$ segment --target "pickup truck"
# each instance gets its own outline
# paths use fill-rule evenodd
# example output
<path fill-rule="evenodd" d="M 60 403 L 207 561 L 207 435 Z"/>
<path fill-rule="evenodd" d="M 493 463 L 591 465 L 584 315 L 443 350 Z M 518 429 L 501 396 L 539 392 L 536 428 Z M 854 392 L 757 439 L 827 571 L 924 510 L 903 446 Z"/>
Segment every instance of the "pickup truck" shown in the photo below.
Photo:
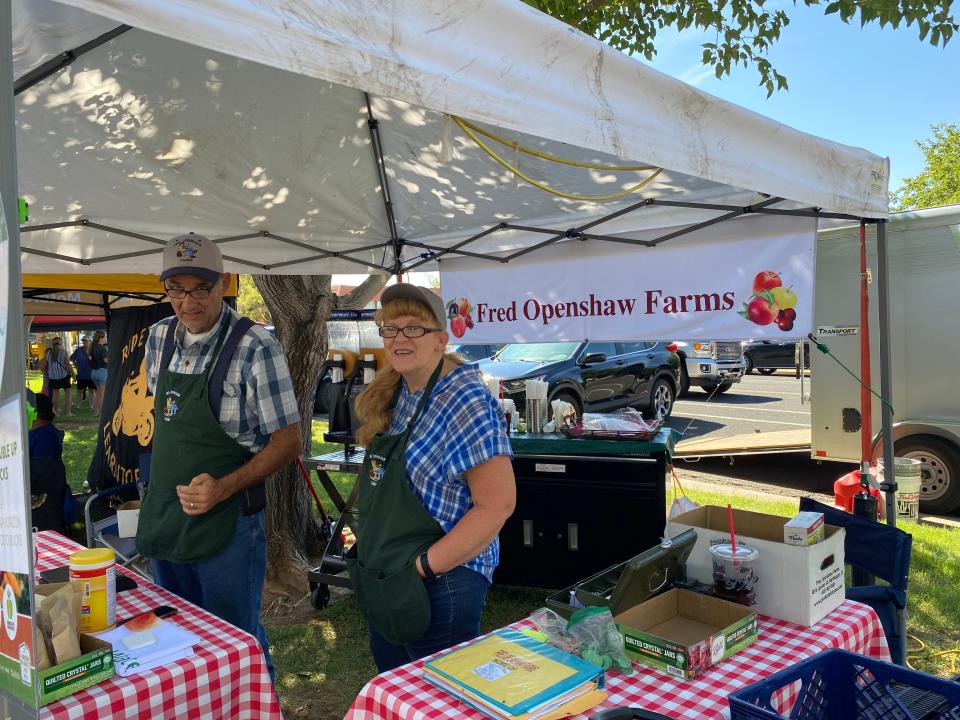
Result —
<path fill-rule="evenodd" d="M 742 353 L 741 343 L 734 341 L 675 341 L 678 347 L 676 351 L 681 360 L 681 374 L 679 392 L 681 397 L 687 394 L 691 386 L 699 387 L 709 394 L 721 394 L 740 381 L 746 370 L 746 363 Z"/>

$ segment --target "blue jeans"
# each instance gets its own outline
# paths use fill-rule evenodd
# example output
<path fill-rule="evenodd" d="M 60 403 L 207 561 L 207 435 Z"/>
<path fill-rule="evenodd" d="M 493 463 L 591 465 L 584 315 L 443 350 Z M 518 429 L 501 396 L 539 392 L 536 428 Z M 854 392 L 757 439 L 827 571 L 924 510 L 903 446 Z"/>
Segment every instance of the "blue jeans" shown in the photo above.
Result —
<path fill-rule="evenodd" d="M 152 558 L 154 579 L 160 586 L 197 605 L 239 628 L 256 636 L 263 650 L 271 679 L 276 679 L 265 630 L 259 620 L 260 606 L 266 567 L 266 544 L 263 511 L 250 516 L 238 515 L 234 536 L 226 548 L 213 558 L 193 563 L 176 563 Z"/>
<path fill-rule="evenodd" d="M 410 645 L 397 645 L 389 642 L 371 627 L 370 631 L 370 647 L 379 672 L 383 672 L 476 637 L 480 634 L 480 620 L 490 585 L 483 575 L 465 567 L 461 566 L 432 580 L 425 580 L 431 606 L 431 623 L 424 637 Z"/>

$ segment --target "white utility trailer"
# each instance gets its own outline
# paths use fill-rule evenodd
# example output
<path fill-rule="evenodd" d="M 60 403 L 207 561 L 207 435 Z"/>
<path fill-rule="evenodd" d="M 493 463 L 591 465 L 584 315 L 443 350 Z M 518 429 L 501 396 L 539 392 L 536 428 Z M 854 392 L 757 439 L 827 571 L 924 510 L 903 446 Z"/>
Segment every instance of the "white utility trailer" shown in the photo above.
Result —
<path fill-rule="evenodd" d="M 895 456 L 922 460 L 921 510 L 928 513 L 950 512 L 960 507 L 960 292 L 960 204 L 893 214 L 888 225 L 890 336 Z M 855 225 L 819 231 L 816 264 L 815 336 L 855 373 L 860 374 L 860 313 L 859 226 Z M 812 384 L 811 401 L 812 456 L 819 459 L 859 462 L 862 453 L 859 428 L 860 386 L 854 378 L 830 358 L 811 347 Z M 870 284 L 872 378 L 875 391 L 880 392 L 877 283 Z M 873 398 L 874 457 L 881 457 L 881 402 Z M 876 228 L 868 224 L 868 265 L 876 270 Z"/>

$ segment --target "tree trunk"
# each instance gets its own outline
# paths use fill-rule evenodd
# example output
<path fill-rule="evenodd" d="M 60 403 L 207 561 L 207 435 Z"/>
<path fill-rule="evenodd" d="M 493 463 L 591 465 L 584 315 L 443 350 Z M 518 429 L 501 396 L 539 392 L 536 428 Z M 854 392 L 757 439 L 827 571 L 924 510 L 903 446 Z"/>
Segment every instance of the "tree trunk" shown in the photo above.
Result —
<path fill-rule="evenodd" d="M 301 437 L 305 455 L 309 454 L 315 389 L 327 350 L 327 321 L 332 310 L 362 308 L 385 284 L 389 275 L 372 275 L 347 296 L 340 298 L 331 293 L 331 275 L 306 276 L 254 275 L 253 279 L 271 314 L 277 337 L 287 358 L 302 420 Z M 296 466 L 291 464 L 267 479 L 267 507 L 265 516 L 268 545 L 268 584 L 303 592 L 308 555 L 321 552 L 319 527 L 311 509 L 312 497 Z"/>

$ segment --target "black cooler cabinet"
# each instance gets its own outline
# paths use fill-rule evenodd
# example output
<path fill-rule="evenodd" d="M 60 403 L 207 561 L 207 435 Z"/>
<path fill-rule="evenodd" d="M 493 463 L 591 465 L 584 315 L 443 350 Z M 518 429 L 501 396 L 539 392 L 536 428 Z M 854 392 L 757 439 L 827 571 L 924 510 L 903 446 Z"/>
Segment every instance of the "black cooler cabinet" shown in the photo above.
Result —
<path fill-rule="evenodd" d="M 517 488 L 517 507 L 500 532 L 501 556 L 493 581 L 503 584 L 556 588 L 565 587 L 634 556 L 660 543 L 666 523 L 665 479 L 675 437 L 672 430 L 663 430 L 649 442 L 610 440 L 567 439 L 559 435 L 512 435 L 511 439 L 515 455 L 513 465 Z"/>

